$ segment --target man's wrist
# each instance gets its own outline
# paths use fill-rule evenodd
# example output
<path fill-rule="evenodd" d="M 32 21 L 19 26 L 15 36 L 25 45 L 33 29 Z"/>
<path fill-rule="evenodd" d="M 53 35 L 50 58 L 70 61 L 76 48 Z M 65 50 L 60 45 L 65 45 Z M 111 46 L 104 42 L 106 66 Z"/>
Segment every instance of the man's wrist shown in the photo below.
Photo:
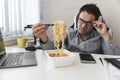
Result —
<path fill-rule="evenodd" d="M 48 36 L 45 37 L 47 38 L 43 41 L 42 39 L 39 39 L 40 42 L 44 44 L 46 44 L 48 41 Z"/>
<path fill-rule="evenodd" d="M 111 39 L 110 34 L 108 33 L 102 36 L 103 37 L 105 41 L 110 41 Z"/>

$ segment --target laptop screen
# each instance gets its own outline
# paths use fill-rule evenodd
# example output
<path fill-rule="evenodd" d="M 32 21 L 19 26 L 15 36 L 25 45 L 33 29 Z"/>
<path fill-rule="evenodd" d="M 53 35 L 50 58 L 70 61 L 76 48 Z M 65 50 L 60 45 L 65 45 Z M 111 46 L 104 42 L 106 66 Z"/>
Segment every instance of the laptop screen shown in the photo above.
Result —
<path fill-rule="evenodd" d="M 4 42 L 2 36 L 1 29 L 0 32 L 0 61 L 1 59 L 5 54 L 5 49 Z"/>

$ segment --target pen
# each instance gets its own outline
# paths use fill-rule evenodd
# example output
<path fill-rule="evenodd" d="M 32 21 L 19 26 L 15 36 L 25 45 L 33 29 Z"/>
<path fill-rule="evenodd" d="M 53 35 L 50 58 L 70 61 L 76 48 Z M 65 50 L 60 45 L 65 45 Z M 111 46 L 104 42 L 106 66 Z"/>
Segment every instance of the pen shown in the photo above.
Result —
<path fill-rule="evenodd" d="M 103 59 L 99 58 L 102 64 L 103 65 L 104 65 L 102 60 Z"/>

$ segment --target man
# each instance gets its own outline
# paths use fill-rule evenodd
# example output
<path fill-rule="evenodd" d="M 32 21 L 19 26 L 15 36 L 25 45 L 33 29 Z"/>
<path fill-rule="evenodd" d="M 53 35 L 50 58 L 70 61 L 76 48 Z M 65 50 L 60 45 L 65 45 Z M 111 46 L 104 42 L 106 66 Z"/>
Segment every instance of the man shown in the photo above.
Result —
<path fill-rule="evenodd" d="M 76 19 L 77 28 L 76 29 L 70 28 L 68 28 L 66 34 L 67 32 L 67 36 L 65 40 L 65 48 L 71 51 L 83 52 L 88 53 L 109 54 L 120 54 L 120 49 L 112 44 L 111 41 L 111 37 L 108 31 L 108 29 L 107 25 L 103 22 L 98 20 L 100 16 L 102 16 L 100 11 L 98 7 L 96 5 L 92 4 L 87 4 L 81 7 L 77 16 Z M 38 23 L 34 25 L 32 29 L 33 30 L 33 34 L 38 38 L 40 39 L 40 44 L 41 44 L 43 48 L 48 49 L 53 49 L 54 47 L 53 41 L 48 38 L 46 32 L 48 28 L 49 27 L 47 27 L 41 23 Z"/>

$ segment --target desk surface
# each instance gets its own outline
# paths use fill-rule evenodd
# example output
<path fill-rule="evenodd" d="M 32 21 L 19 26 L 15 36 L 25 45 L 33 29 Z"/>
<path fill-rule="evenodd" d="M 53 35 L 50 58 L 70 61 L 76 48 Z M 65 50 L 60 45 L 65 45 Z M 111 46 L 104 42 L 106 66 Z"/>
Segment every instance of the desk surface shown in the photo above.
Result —
<path fill-rule="evenodd" d="M 84 64 L 80 63 L 80 61 L 79 57 L 77 53 L 74 53 L 77 55 L 75 60 L 72 66 L 66 67 L 54 68 L 49 61 L 44 52 L 45 51 L 40 50 L 37 50 L 36 53 L 37 61 L 38 65 L 37 66 L 27 67 L 16 68 L 4 69 L 0 69 L 0 80 L 106 80 L 106 78 L 102 63 L 100 62 L 99 57 L 104 56 L 102 55 L 93 55 L 95 58 L 97 62 L 96 64 Z M 16 46 L 12 46 L 14 47 L 7 47 L 6 50 L 8 52 L 25 51 L 24 49 L 21 49 Z"/>

